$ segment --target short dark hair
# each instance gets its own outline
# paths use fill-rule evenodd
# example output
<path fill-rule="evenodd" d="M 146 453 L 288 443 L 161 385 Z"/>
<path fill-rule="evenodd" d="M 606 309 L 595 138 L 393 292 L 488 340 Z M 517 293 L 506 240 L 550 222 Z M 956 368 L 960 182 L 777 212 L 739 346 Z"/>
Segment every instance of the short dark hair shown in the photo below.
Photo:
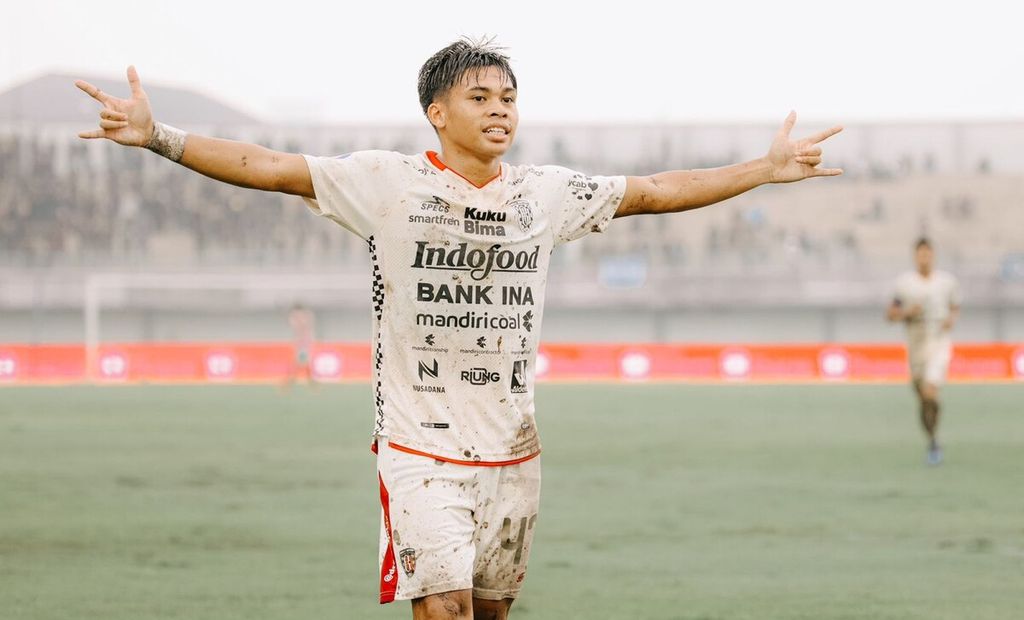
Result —
<path fill-rule="evenodd" d="M 926 237 L 920 237 L 917 241 L 915 245 L 915 251 L 922 247 L 926 247 L 930 249 L 933 249 L 931 241 Z"/>
<path fill-rule="evenodd" d="M 419 72 L 418 81 L 418 92 L 421 106 L 425 115 L 431 103 L 439 96 L 444 94 L 463 78 L 468 71 L 474 70 L 478 71 L 491 67 L 497 68 L 511 84 L 513 88 L 517 88 L 517 81 L 510 65 L 510 58 L 502 53 L 503 48 L 494 44 L 494 38 L 483 38 L 476 40 L 465 37 L 454 42 L 437 52 L 424 63 Z"/>

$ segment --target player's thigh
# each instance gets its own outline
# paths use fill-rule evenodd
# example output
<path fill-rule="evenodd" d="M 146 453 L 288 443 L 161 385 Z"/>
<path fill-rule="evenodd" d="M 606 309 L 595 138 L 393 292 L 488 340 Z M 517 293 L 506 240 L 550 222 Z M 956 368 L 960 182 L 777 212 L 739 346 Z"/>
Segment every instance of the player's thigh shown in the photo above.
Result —
<path fill-rule="evenodd" d="M 493 600 L 477 598 L 473 598 L 473 620 L 505 620 L 508 616 L 509 610 L 514 600 L 511 598 L 507 598 L 500 600 Z"/>
<path fill-rule="evenodd" d="M 930 351 L 924 367 L 921 392 L 924 398 L 935 400 L 938 396 L 939 388 L 945 384 L 952 355 L 952 347 L 949 341 L 938 341 Z"/>
<path fill-rule="evenodd" d="M 922 346 L 908 349 L 908 363 L 911 382 L 917 395 L 921 398 L 922 394 L 921 389 L 926 371 L 928 358 Z"/>
<path fill-rule="evenodd" d="M 538 517 L 541 479 L 540 472 L 540 457 L 517 465 L 497 468 L 485 488 L 481 488 L 477 511 L 476 555 L 473 578 L 473 597 L 492 601 L 512 600 L 518 595 L 525 577 Z"/>
<path fill-rule="evenodd" d="M 473 601 L 470 589 L 438 593 L 411 600 L 412 601 L 413 620 L 470 620 L 473 616 Z"/>
<path fill-rule="evenodd" d="M 475 477 L 475 468 L 457 465 L 394 450 L 378 441 L 378 466 L 382 489 L 381 503 L 387 508 L 382 516 L 380 547 L 381 601 L 414 599 L 471 588 L 475 553 L 475 525 L 473 515 L 475 506 L 469 492 Z"/>

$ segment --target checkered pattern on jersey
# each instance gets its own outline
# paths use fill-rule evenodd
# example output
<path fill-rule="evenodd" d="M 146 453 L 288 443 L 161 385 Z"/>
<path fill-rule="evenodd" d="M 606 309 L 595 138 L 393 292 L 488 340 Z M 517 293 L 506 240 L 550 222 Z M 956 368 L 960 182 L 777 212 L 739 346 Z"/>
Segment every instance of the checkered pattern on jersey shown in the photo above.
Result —
<path fill-rule="evenodd" d="M 374 312 L 377 322 L 377 344 L 374 356 L 374 363 L 377 379 L 374 391 L 376 416 L 374 436 L 383 432 L 384 413 L 383 409 L 384 401 L 382 390 L 382 380 L 383 348 L 380 339 L 381 332 L 379 324 L 381 320 L 384 301 L 384 286 L 374 237 L 370 236 L 367 240 L 371 257 L 372 271 L 372 297 L 374 308 Z"/>
<path fill-rule="evenodd" d="M 372 269 L 372 296 L 375 315 L 378 321 L 381 321 L 384 298 L 384 289 L 382 273 L 381 273 L 374 236 L 370 236 L 367 240 L 371 257 Z"/>

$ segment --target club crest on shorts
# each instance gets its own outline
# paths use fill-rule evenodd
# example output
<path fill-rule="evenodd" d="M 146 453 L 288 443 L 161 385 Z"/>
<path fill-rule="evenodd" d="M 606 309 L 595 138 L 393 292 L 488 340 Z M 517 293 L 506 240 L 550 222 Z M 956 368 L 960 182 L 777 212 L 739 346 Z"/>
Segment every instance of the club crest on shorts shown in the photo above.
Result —
<path fill-rule="evenodd" d="M 508 206 L 513 212 L 519 226 L 523 232 L 528 232 L 533 224 L 533 215 L 531 206 L 529 201 L 525 200 L 513 200 Z"/>
<path fill-rule="evenodd" d="M 405 548 L 400 551 L 400 560 L 404 571 L 407 576 L 410 577 L 414 574 L 416 566 L 416 551 L 412 548 Z"/>

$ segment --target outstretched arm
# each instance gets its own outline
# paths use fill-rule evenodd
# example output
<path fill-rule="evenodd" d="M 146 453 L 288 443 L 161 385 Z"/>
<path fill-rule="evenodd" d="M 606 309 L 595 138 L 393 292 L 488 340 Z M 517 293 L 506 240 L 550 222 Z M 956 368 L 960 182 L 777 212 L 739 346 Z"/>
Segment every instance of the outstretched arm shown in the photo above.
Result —
<path fill-rule="evenodd" d="M 654 214 L 678 212 L 710 205 L 735 196 L 767 183 L 787 183 L 813 177 L 841 175 L 842 169 L 820 168 L 822 150 L 819 144 L 842 130 L 839 125 L 801 140 L 792 140 L 789 136 L 796 121 L 796 112 L 791 112 L 776 135 L 766 156 L 744 163 L 720 168 L 664 172 L 644 177 L 628 177 L 626 191 L 615 217 L 643 214 Z"/>
<path fill-rule="evenodd" d="M 81 80 L 76 81 L 75 85 L 102 104 L 103 108 L 100 112 L 100 128 L 79 133 L 79 137 L 85 139 L 105 138 L 123 145 L 149 148 L 167 156 L 167 142 L 184 139 L 183 149 L 171 149 L 173 160 L 210 178 L 243 187 L 305 196 L 315 198 L 311 177 L 306 162 L 301 155 L 275 151 L 256 145 L 189 134 L 184 136 L 177 130 L 154 123 L 150 104 L 134 66 L 128 68 L 127 75 L 132 94 L 130 99 L 120 99 L 103 92 L 93 85 Z"/>

